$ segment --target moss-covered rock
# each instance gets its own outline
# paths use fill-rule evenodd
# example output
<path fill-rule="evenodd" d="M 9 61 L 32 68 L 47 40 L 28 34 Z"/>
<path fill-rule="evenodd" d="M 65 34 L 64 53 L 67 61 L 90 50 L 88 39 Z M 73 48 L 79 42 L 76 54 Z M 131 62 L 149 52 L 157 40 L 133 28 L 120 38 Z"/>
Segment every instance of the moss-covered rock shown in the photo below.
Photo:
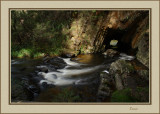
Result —
<path fill-rule="evenodd" d="M 131 63 L 128 62 L 124 60 L 122 60 L 120 59 L 116 61 L 111 64 L 109 72 L 112 74 L 117 73 L 117 72 L 121 74 L 126 72 L 127 73 L 133 73 L 134 72 L 134 68 Z"/>
<path fill-rule="evenodd" d="M 120 90 L 118 90 L 112 93 L 111 100 L 113 102 L 133 102 L 134 100 L 131 96 L 131 89 L 127 88 L 126 89 Z"/>
<path fill-rule="evenodd" d="M 100 85 L 98 89 L 98 94 L 97 95 L 98 101 L 102 101 L 108 97 L 110 97 L 110 95 L 111 95 L 114 84 L 113 76 L 112 78 L 108 73 L 104 72 L 101 72 L 100 77 Z"/>
<path fill-rule="evenodd" d="M 113 102 L 149 102 L 149 88 L 147 87 L 138 87 L 135 89 L 126 88 L 122 90 L 117 90 L 112 93 L 111 100 Z"/>

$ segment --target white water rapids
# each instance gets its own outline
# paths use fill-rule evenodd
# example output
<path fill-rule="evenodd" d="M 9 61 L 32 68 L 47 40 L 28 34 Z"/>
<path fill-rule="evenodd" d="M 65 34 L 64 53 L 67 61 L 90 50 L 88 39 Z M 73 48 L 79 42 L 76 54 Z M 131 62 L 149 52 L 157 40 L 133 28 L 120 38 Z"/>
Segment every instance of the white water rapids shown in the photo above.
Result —
<path fill-rule="evenodd" d="M 43 77 L 46 80 L 41 80 L 40 83 L 41 84 L 44 82 L 48 84 L 53 84 L 59 86 L 75 84 L 77 85 L 78 84 L 83 84 L 81 83 L 86 84 L 83 82 L 87 81 L 86 77 L 81 78 L 79 77 L 78 79 L 78 76 L 85 75 L 85 74 L 94 72 L 105 66 L 103 65 L 99 65 L 91 67 L 82 68 L 80 67 L 88 64 L 84 64 L 71 61 L 70 58 L 62 58 L 67 64 L 67 65 L 64 69 L 60 69 L 55 72 L 43 73 L 45 72 L 39 72 L 38 75 Z M 45 67 L 43 66 L 36 66 L 39 67 Z M 71 67 L 72 67 L 72 69 L 68 69 Z M 79 68 L 76 67 L 78 66 Z"/>
<path fill-rule="evenodd" d="M 70 60 L 70 58 L 60 58 L 63 59 L 67 64 L 67 66 L 66 67 L 62 69 L 58 69 L 57 71 L 53 72 L 53 71 L 48 73 L 40 72 L 39 71 L 38 75 L 43 77 L 44 79 L 45 80 L 41 80 L 40 83 L 41 85 L 44 82 L 48 84 L 53 84 L 57 86 L 69 85 L 76 84 L 74 85 L 81 84 L 86 84 L 87 80 L 90 77 L 88 77 L 91 73 L 95 73 L 97 71 L 102 68 L 104 68 L 104 65 L 99 65 L 87 67 L 86 68 L 87 64 L 80 63 L 76 62 Z M 132 60 L 136 57 L 133 56 L 130 56 L 124 53 L 121 53 L 119 59 L 128 60 Z M 37 66 L 38 69 L 38 67 L 41 68 L 46 66 Z M 102 71 L 108 73 L 110 73 L 106 70 Z"/>

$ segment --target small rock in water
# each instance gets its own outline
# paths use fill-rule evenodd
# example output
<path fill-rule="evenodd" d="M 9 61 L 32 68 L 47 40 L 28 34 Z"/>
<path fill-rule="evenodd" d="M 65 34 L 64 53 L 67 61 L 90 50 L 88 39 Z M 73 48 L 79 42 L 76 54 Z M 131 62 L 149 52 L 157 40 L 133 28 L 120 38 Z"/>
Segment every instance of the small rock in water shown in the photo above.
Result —
<path fill-rule="evenodd" d="M 38 72 L 38 76 L 40 76 L 45 77 L 46 73 L 42 72 Z"/>
<path fill-rule="evenodd" d="M 115 57 L 113 56 L 119 55 L 118 51 L 111 49 L 109 49 L 103 53 L 105 56 L 110 57 Z"/>
<path fill-rule="evenodd" d="M 57 79 L 57 75 L 56 74 L 52 74 L 52 78 L 55 79 Z"/>
<path fill-rule="evenodd" d="M 55 85 L 51 83 L 48 83 L 48 81 L 43 81 L 41 84 L 41 90 L 48 89 L 46 88 L 51 88 L 55 87 Z"/>
<path fill-rule="evenodd" d="M 30 81 L 33 81 L 35 83 L 39 83 L 41 79 L 40 77 L 34 77 L 30 79 L 32 80 Z"/>
<path fill-rule="evenodd" d="M 67 67 L 67 63 L 61 58 L 59 57 L 55 57 L 53 58 L 49 61 L 49 65 L 50 64 L 54 66 L 54 68 L 59 69 L 63 69 L 66 65 Z"/>

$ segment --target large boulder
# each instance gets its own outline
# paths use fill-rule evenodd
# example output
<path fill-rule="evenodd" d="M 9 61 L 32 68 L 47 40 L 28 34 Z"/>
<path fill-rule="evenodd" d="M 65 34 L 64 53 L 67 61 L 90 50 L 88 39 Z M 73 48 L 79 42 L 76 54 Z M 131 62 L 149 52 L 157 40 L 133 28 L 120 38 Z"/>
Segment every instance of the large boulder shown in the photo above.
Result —
<path fill-rule="evenodd" d="M 119 60 L 116 61 L 111 64 L 109 72 L 112 74 L 118 73 L 116 72 L 123 74 L 121 73 L 127 72 L 125 73 L 130 73 L 134 72 L 134 68 L 131 63 L 128 62 L 124 60 L 119 59 Z"/>
<path fill-rule="evenodd" d="M 47 73 L 48 71 L 48 70 L 47 66 L 36 66 L 37 70 L 38 68 L 40 72 L 44 72 Z"/>
<path fill-rule="evenodd" d="M 135 70 L 131 63 L 124 60 L 120 60 L 120 59 L 116 61 L 111 64 L 110 69 L 109 71 L 112 76 L 114 76 L 115 83 L 117 90 L 121 90 L 125 88 L 135 88 L 137 85 L 135 80 L 132 76 L 131 74 L 133 74 Z"/>

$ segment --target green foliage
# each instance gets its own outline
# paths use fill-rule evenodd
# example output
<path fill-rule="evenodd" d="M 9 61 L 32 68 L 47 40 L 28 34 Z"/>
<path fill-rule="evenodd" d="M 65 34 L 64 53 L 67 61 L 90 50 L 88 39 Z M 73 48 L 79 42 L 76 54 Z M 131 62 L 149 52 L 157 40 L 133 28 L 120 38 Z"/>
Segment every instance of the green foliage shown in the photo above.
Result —
<path fill-rule="evenodd" d="M 85 48 L 84 44 L 83 46 L 82 44 L 80 48 L 80 52 L 82 55 L 85 51 L 84 47 Z"/>
<path fill-rule="evenodd" d="M 47 53 L 48 54 L 59 54 L 66 40 L 67 35 L 62 33 L 62 28 L 68 28 L 68 25 L 71 19 L 71 17 L 67 16 L 72 12 L 68 11 L 35 11 L 37 10 L 33 11 L 27 10 L 29 11 L 19 10 L 21 11 L 12 10 L 11 13 L 11 56 L 14 57 L 38 57 L 43 55 Z M 67 29 L 66 30 L 63 32 L 67 32 Z"/>
<path fill-rule="evenodd" d="M 111 100 L 113 102 L 148 102 L 149 100 L 149 88 L 147 87 L 138 87 L 134 89 L 127 88 L 122 90 L 116 90 L 116 91 L 112 93 Z"/>
<path fill-rule="evenodd" d="M 70 45 L 68 40 L 72 37 L 70 31 L 76 27 L 77 31 L 77 24 L 75 27 L 71 27 L 73 22 L 78 18 L 85 19 L 84 17 L 92 16 L 88 18 L 90 19 L 91 18 L 95 24 L 92 23 L 91 25 L 95 25 L 97 20 L 104 14 L 107 12 L 103 11 L 100 14 L 99 11 L 94 10 L 86 11 L 58 11 L 54 10 L 52 11 L 25 10 L 12 10 L 11 13 L 11 56 L 14 57 L 36 57 L 44 55 L 41 53 L 47 54 L 49 54 L 54 55 L 52 54 L 60 55 L 63 50 L 64 49 Z M 90 43 L 90 39 L 86 36 L 84 39 L 83 45 L 89 45 Z M 83 52 L 85 51 L 83 47 L 81 47 L 81 51 Z M 21 49 L 26 49 L 26 50 L 30 49 L 31 50 L 26 52 L 26 51 Z M 79 37 L 80 35 L 80 31 L 78 31 L 77 33 Z M 95 28 L 96 30 L 96 26 L 92 26 L 94 30 Z M 77 23 L 80 24 L 82 23 Z"/>
<path fill-rule="evenodd" d="M 11 56 L 14 57 L 22 58 L 23 57 L 30 57 L 31 55 L 31 50 L 29 49 L 22 49 L 18 51 L 11 51 Z"/>
<path fill-rule="evenodd" d="M 60 93 L 56 96 L 54 97 L 53 102 L 77 102 L 81 100 L 81 98 L 77 95 L 76 94 L 74 91 L 67 88 L 63 88 L 65 89 L 62 89 L 61 93 Z"/>
<path fill-rule="evenodd" d="M 30 57 L 31 53 L 31 50 L 29 49 L 21 49 L 18 54 L 18 57 L 26 57 L 24 56 Z"/>
<path fill-rule="evenodd" d="M 37 58 L 45 56 L 44 55 L 44 53 L 42 53 L 38 52 L 34 54 L 33 57 L 33 58 Z"/>
<path fill-rule="evenodd" d="M 126 89 L 120 90 L 115 91 L 112 95 L 111 97 L 111 101 L 114 102 L 133 102 L 134 101 L 132 97 L 130 96 L 131 90 L 132 89 L 127 88 Z"/>
<path fill-rule="evenodd" d="M 95 11 L 97 10 L 92 10 L 93 13 L 97 12 Z"/>

